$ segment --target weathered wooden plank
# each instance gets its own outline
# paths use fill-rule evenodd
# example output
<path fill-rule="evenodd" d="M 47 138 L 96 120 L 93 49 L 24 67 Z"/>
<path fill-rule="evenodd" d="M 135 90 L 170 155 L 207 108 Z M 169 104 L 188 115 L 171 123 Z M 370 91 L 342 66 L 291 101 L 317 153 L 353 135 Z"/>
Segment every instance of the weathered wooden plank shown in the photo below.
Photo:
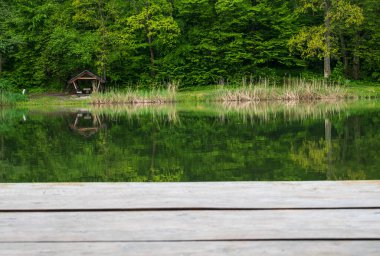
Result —
<path fill-rule="evenodd" d="M 158 256 L 164 255 L 167 256 L 189 255 L 194 256 L 214 256 L 218 255 L 239 256 L 292 256 L 296 255 L 309 256 L 307 255 L 320 256 L 332 255 L 337 256 L 355 256 L 360 255 L 371 256 L 375 256 L 379 255 L 380 249 L 380 242 L 376 241 L 299 241 L 295 242 L 289 241 L 256 241 L 252 242 L 189 242 L 181 243 L 163 242 L 139 243 L 86 243 L 10 243 L 0 244 L 0 256 L 16 256 L 27 255 L 31 256 L 50 255 L 62 256 L 73 255 L 105 255 L 120 256 L 118 255 L 149 256 L 153 255 Z"/>
<path fill-rule="evenodd" d="M 0 184 L 0 210 L 61 209 L 140 209 L 163 208 L 242 208 L 246 209 L 255 208 L 315 208 L 346 207 L 380 207 L 380 181 L 360 181 L 324 182 L 242 182 L 208 183 L 112 183 L 28 184 Z"/>
<path fill-rule="evenodd" d="M 316 210 L 236 211 L 153 211 L 131 212 L 54 212 L 0 213 L 0 242 L 72 241 L 183 241 L 197 240 L 286 239 L 380 239 L 380 210 L 367 209 L 369 210 Z"/>

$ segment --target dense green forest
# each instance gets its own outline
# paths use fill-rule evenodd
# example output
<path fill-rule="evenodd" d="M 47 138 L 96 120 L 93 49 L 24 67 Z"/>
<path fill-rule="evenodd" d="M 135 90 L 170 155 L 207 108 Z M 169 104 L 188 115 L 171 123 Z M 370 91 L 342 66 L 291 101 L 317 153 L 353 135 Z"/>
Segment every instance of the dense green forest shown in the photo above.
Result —
<path fill-rule="evenodd" d="M 48 88 L 63 89 L 68 79 L 83 69 L 89 69 L 106 78 L 109 85 L 123 87 L 135 84 L 152 84 L 156 82 L 178 81 L 184 86 L 214 84 L 240 80 L 244 77 L 299 76 L 321 75 L 326 77 L 380 81 L 380 0 L 150 0 L 0 0 L 0 83 L 26 88 Z"/>

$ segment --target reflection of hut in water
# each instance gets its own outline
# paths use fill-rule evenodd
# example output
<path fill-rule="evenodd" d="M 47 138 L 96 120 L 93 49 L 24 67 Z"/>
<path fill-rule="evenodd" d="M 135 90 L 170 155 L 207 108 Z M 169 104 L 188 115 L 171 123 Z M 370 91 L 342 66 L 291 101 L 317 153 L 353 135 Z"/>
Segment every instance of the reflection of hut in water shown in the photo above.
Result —
<path fill-rule="evenodd" d="M 106 124 L 103 124 L 99 116 L 100 115 L 94 114 L 86 110 L 81 110 L 76 113 L 74 121 L 70 120 L 72 121 L 69 123 L 71 130 L 79 134 L 84 137 L 90 137 L 95 134 L 99 132 L 102 129 L 106 127 Z"/>

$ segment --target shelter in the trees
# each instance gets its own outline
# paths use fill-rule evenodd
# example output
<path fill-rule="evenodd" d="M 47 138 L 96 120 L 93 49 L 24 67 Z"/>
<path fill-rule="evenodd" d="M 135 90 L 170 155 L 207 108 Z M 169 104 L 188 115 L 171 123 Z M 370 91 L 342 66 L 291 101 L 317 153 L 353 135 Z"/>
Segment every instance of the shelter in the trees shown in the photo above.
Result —
<path fill-rule="evenodd" d="M 105 83 L 104 79 L 98 76 L 87 70 L 85 70 L 68 81 L 69 86 L 73 86 L 71 88 L 75 90 L 77 94 L 89 94 L 93 92 L 97 92 L 102 88 Z"/>

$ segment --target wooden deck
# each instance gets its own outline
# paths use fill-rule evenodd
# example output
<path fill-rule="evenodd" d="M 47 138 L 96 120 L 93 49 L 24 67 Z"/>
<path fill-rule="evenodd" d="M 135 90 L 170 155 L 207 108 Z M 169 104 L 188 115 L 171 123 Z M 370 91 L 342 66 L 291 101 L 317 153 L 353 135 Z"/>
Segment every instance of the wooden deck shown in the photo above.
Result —
<path fill-rule="evenodd" d="M 375 181 L 348 182 L 242 182 L 220 183 L 98 183 L 46 184 L 0 184 L 0 255 L 237 255 L 241 256 L 250 255 L 380 255 L 380 181 Z"/>

